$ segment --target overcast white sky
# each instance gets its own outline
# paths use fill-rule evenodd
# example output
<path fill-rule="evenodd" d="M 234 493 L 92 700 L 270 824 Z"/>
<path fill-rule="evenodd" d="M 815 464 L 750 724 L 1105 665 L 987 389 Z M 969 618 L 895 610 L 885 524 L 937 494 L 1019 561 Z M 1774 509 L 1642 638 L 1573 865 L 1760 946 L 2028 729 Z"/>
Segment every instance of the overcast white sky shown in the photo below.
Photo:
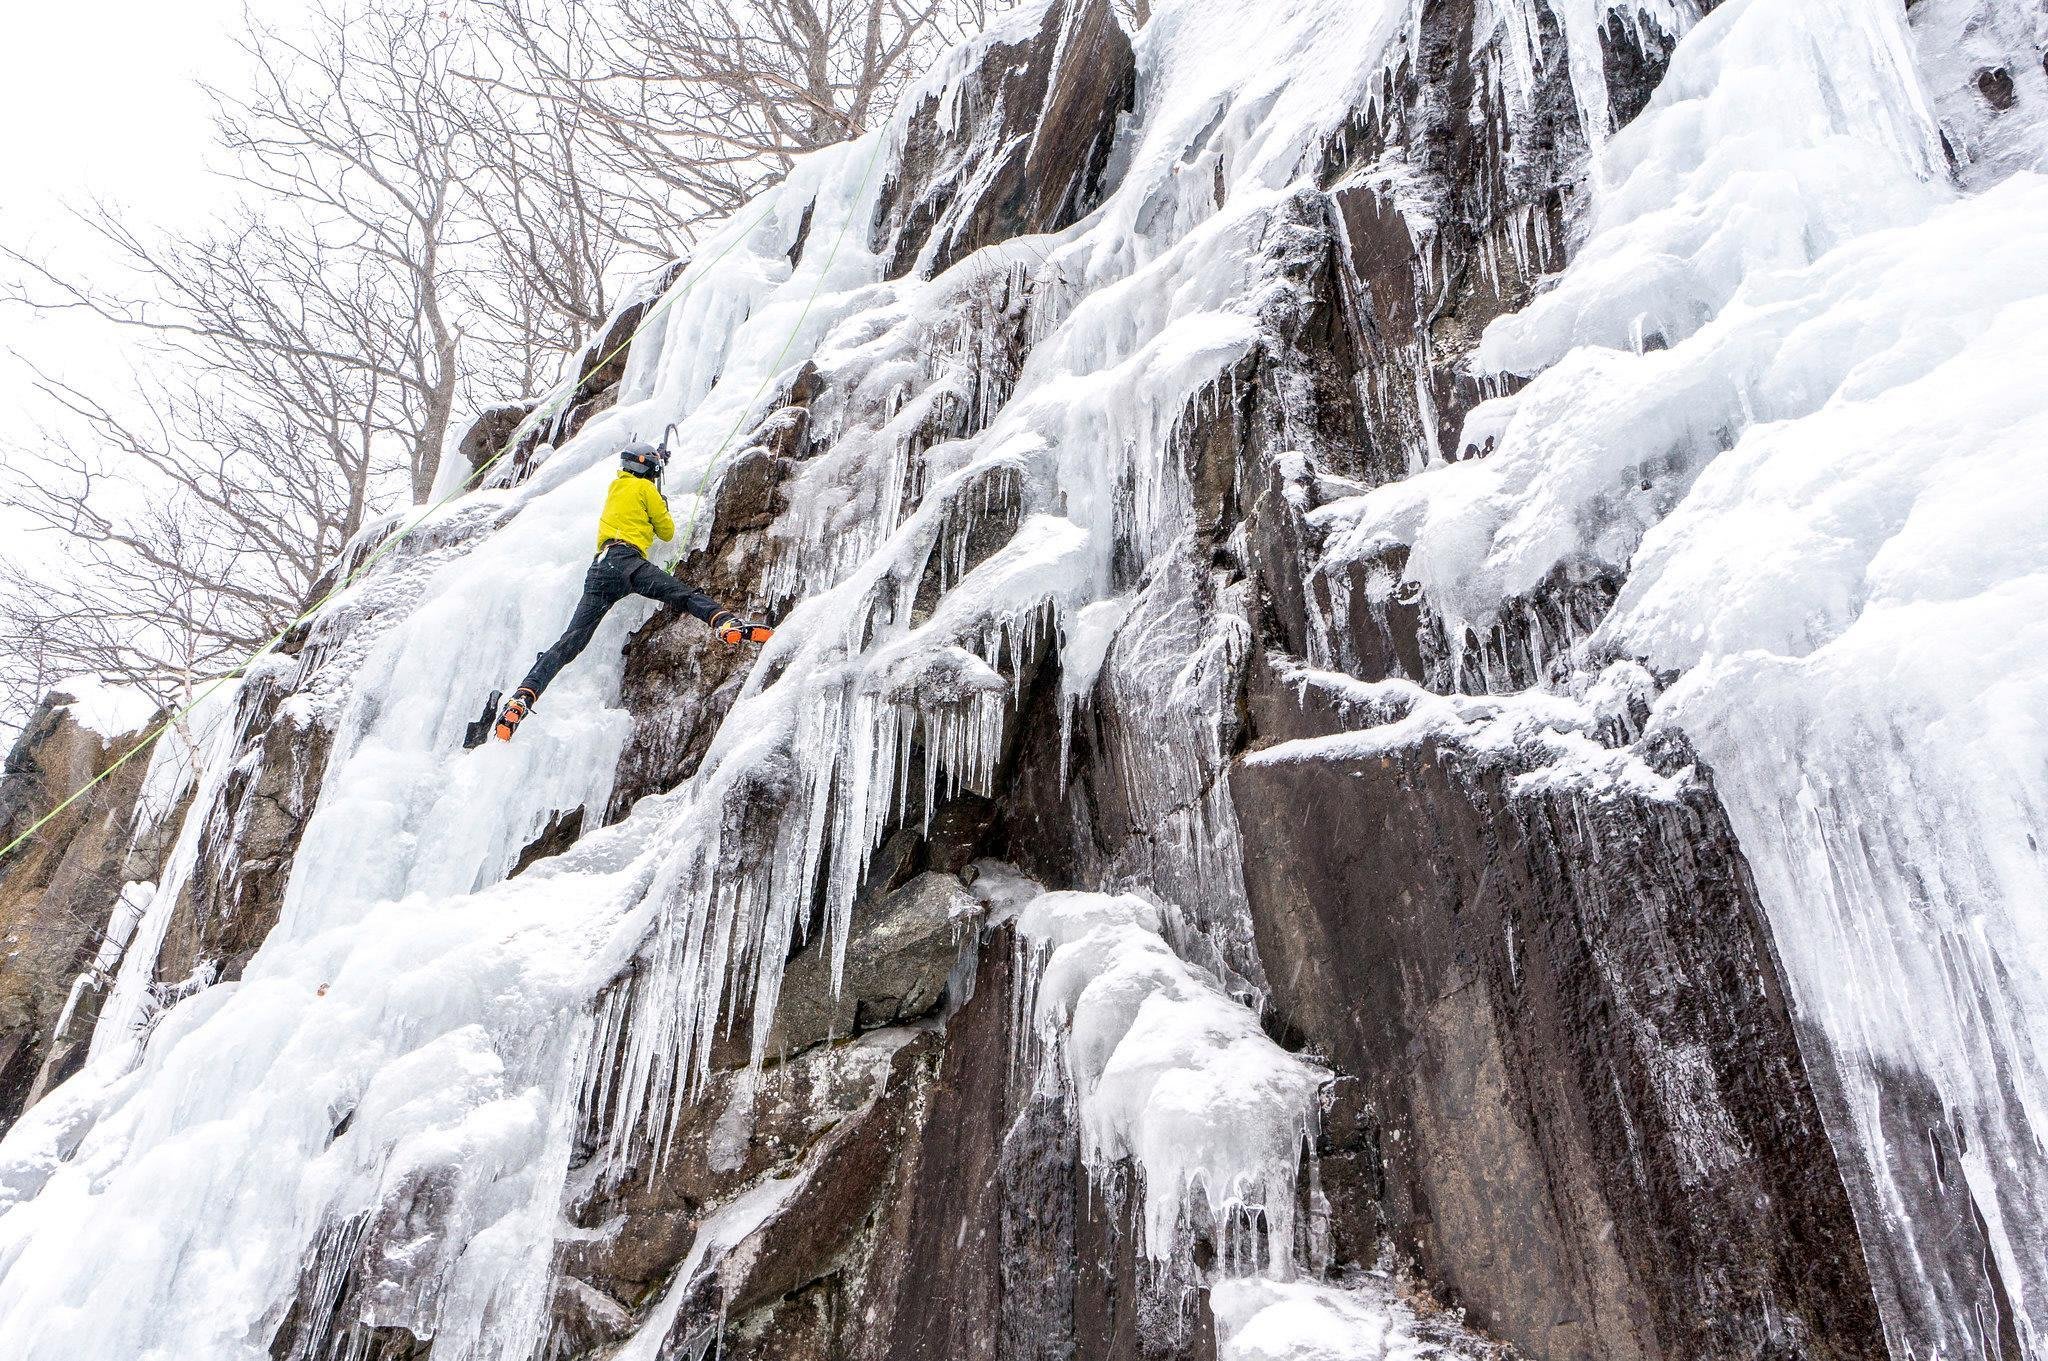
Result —
<path fill-rule="evenodd" d="M 152 223 L 177 224 L 201 219 L 222 201 L 227 189 L 203 170 L 211 131 L 209 107 L 194 81 L 233 82 L 241 60 L 230 39 L 241 24 L 245 0 L 97 0 L 88 6 L 13 4 L 4 11 L 7 69 L 0 88 L 0 240 L 90 272 L 96 260 L 63 206 L 99 196 Z M 115 327 L 73 314 L 37 315 L 20 306 L 0 306 L 0 446 L 32 444 L 38 405 L 15 351 L 83 388 L 118 388 L 130 365 L 128 343 Z M 48 536 L 26 535 L 20 523 L 0 516 L 0 554 L 51 561 L 59 548 Z M 306 0 L 254 0 L 251 9 L 266 20 L 285 21 L 306 9 Z M 15 735 L 0 724 L 0 750 Z"/>
<path fill-rule="evenodd" d="M 62 205 L 96 196 L 113 202 L 149 222 L 178 223 L 203 217 L 225 190 L 203 172 L 210 127 L 207 103 L 193 83 L 199 76 L 220 83 L 233 82 L 240 63 L 229 37 L 240 25 L 245 0 L 96 0 L 87 6 L 24 4 L 8 6 L 5 22 L 9 62 L 0 90 L 0 238 L 90 269 L 77 228 L 66 220 Z M 23 434 L 30 406 L 21 367 L 4 351 L 20 351 L 85 387 L 98 371 L 122 371 L 119 344 L 102 325 L 68 316 L 37 316 L 20 307 L 0 307 L 0 424 L 12 435 Z M 304 0 L 257 0 L 252 9 L 266 19 L 284 20 L 305 9 Z"/>

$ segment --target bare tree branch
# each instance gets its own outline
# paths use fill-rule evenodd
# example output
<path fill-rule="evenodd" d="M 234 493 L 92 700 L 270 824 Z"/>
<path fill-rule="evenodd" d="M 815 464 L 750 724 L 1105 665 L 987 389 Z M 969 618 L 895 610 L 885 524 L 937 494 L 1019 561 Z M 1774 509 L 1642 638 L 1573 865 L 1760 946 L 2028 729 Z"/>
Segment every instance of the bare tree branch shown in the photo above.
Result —
<path fill-rule="evenodd" d="M 295 616 L 348 539 L 393 502 L 426 500 L 460 415 L 490 399 L 541 392 L 607 321 L 618 279 L 686 253 L 704 221 L 732 212 L 787 171 L 793 157 L 867 130 L 940 49 L 987 19 L 990 0 L 473 0 L 459 8 L 412 0 L 317 0 L 307 22 L 289 31 L 248 19 L 240 40 L 246 79 L 213 89 L 221 173 L 245 198 L 209 229 L 162 234 L 99 202 L 76 215 L 125 282 L 82 276 L 0 243 L 0 302 L 91 314 L 143 338 L 154 366 L 124 391 L 96 390 L 31 365 L 52 428 L 5 449 L 4 506 L 60 550 L 35 565 L 0 565 L 0 679 L 32 703 L 54 673 L 88 672 L 143 688 L 167 706 L 189 699 L 195 679 L 225 673 Z"/>

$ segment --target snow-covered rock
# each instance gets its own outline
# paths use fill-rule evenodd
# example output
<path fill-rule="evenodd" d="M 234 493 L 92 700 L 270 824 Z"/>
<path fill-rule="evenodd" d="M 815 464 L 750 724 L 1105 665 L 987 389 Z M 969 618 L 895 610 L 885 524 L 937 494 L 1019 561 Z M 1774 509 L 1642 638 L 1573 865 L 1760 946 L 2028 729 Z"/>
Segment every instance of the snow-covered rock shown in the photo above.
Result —
<path fill-rule="evenodd" d="M 199 772 L 152 889 L 127 893 L 90 1059 L 0 1142 L 0 1338 L 24 1358 L 910 1357 L 1379 1358 L 2043 1355 L 2042 834 L 2048 830 L 2040 548 L 2041 30 L 1989 0 L 1162 0 L 1134 34 L 1105 0 L 1033 0 L 939 63 L 874 133 L 807 158 L 613 318 L 628 353 L 554 410 L 486 416 L 523 434 L 487 483 L 409 530 L 380 522 L 347 555 L 375 565 L 187 739 Z M 560 628 L 577 593 L 616 448 L 674 425 L 683 574 L 778 623 L 758 657 L 719 650 L 694 622 L 623 603 L 510 743 L 464 752 L 461 730 Z"/>

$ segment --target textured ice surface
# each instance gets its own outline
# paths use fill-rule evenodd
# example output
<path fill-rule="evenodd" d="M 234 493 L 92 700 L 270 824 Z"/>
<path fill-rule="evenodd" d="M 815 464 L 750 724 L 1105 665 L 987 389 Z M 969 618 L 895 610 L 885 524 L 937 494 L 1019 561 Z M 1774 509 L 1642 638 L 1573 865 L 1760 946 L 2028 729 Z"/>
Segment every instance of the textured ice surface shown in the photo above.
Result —
<path fill-rule="evenodd" d="M 1060 892 L 1043 895 L 1025 907 L 1018 919 L 1019 935 L 1046 954 L 1035 984 L 1033 1017 L 1040 1039 L 1078 1105 L 1085 1158 L 1102 1173 L 1128 1158 L 1143 1174 L 1145 1249 L 1161 1261 L 1173 1255 L 1184 1222 L 1282 1275 L 1292 1274 L 1296 1228 L 1296 1188 L 1305 1142 L 1311 1139 L 1326 1069 L 1283 1050 L 1261 1031 L 1256 1014 L 1228 995 L 1212 975 L 1180 958 L 1166 943 L 1159 907 L 1133 895 Z M 1246 1216 L 1262 1218 L 1274 1247 L 1246 1241 Z"/>
<path fill-rule="evenodd" d="M 1221 1281 L 1211 1290 L 1211 1306 L 1216 1319 L 1219 1361 L 1412 1361 L 1488 1354 L 1482 1349 L 1450 1346 L 1430 1335 L 1413 1313 L 1395 1298 L 1386 1283 L 1364 1279 L 1348 1289 L 1315 1281 L 1278 1281 L 1260 1276 Z"/>
<path fill-rule="evenodd" d="M 1171 430 L 1251 346 L 1275 215 L 1414 28 L 1406 2 L 1174 0 L 1138 39 L 1140 104 L 1117 150 L 1115 192 L 1081 224 L 976 254 L 936 278 L 886 280 L 866 237 L 903 123 L 818 155 L 704 241 L 632 351 L 618 404 L 552 453 L 526 484 L 460 497 L 340 600 L 314 630 L 292 703 L 338 733 L 278 926 L 237 984 L 202 988 L 140 1032 L 157 945 L 236 746 L 231 723 L 206 738 L 196 809 L 139 924 L 86 1071 L 29 1112 L 0 1147 L 0 1335 L 24 1358 L 258 1358 L 308 1264 L 332 1284 L 337 1227 L 426 1204 L 416 1236 L 391 1242 L 374 1322 L 434 1332 L 436 1358 L 525 1357 L 537 1349 L 577 1103 L 602 1083 L 620 1115 L 601 1158 L 645 1146 L 688 1098 L 728 999 L 747 992 L 763 1039 L 787 952 L 822 882 L 836 949 L 874 836 L 908 809 L 915 738 L 924 795 L 985 787 L 1025 659 L 1057 637 L 1178 753 L 1216 756 L 1220 685 L 1249 637 L 1228 601 L 1211 633 L 1173 572 L 1126 580 L 1117 546 L 1149 558 L 1186 532 L 1189 500 Z M 2039 431 L 2040 177 L 1985 170 L 2026 160 L 2007 124 L 1983 123 L 1966 196 L 1949 185 L 1934 108 L 1966 110 L 1912 64 L 1928 46 L 1888 3 L 1731 0 L 1686 35 L 1666 91 L 1601 151 L 1579 260 L 1540 303 L 1488 332 L 1482 361 L 1535 381 L 1473 415 L 1497 451 L 1319 511 L 1338 549 L 1412 541 L 1411 571 L 1451 621 L 1477 620 L 1563 562 L 1637 569 L 1602 642 L 1693 672 L 1664 702 L 1713 762 L 1770 906 L 1801 1006 L 1833 1042 L 1852 1109 L 1872 1109 L 1880 1061 L 1925 1072 L 1955 1112 L 2026 1328 L 2039 1316 L 2041 960 L 2043 771 Z M 1194 790 L 1194 758 L 1149 772 L 1132 797 L 1163 820 L 1156 862 L 1117 867 L 1165 903 L 1113 895 L 1025 909 L 1052 954 L 1042 986 L 1097 1160 L 1129 1155 L 1145 1169 L 1148 1248 L 1166 1243 L 1188 1217 L 1269 1220 L 1275 1274 L 1293 1263 L 1295 1168 L 1320 1073 L 1270 1043 L 1180 923 L 1227 921 L 1235 829 L 1220 782 Z M 554 812 L 603 803 L 629 720 L 617 703 L 621 643 L 652 606 L 623 603 L 510 745 L 462 752 L 460 729 L 556 635 L 574 602 L 617 445 L 681 427 L 669 488 L 679 524 L 731 438 L 765 416 L 806 361 L 827 380 L 770 593 L 795 602 L 692 779 L 510 882 L 501 877 Z M 1257 1280 L 1218 1290 L 1228 1357 L 1405 1357 L 1406 1326 L 1356 1295 Z M 1388 720 L 1555 742 L 1569 779 L 1608 759 L 1581 739 L 1596 695 L 1463 703 L 1405 694 Z M 1014 303 L 1035 344 L 1000 396 L 968 381 Z M 951 400 L 977 409 L 912 475 L 917 421 Z M 1016 531 L 971 565 L 961 531 L 1009 504 Z M 1575 0 L 1558 8 L 1578 45 L 1604 6 Z M 1533 35 L 1534 6 L 1487 0 L 1482 9 Z M 1589 47 L 1570 63 L 1580 102 L 1598 101 Z M 971 49 L 934 74 L 934 90 L 979 62 Z M 927 609 L 919 585 L 935 561 L 947 591 Z M 1881 1175 L 1883 1130 L 1858 1135 Z M 636 989 L 604 991 L 637 958 Z"/>
<path fill-rule="evenodd" d="M 1917 1206 L 1911 1184 L 1933 1138 L 1953 1157 L 1988 1233 L 2022 1346 L 2038 1353 L 2048 1310 L 2048 924 L 2043 839 L 2048 829 L 2048 475 L 2048 263 L 2038 227 L 2048 209 L 2048 137 L 2032 112 L 1995 121 L 1967 64 L 2026 27 L 2020 7 L 1932 2 L 1914 10 L 1842 0 L 1786 5 L 1733 0 L 1690 33 L 1650 108 L 1600 152 L 1583 247 L 1551 292 L 1488 329 L 1480 360 L 1533 381 L 1474 412 L 1466 430 L 1498 439 L 1487 459 L 1447 466 L 1318 511 L 1343 552 L 1411 543 L 1410 578 L 1454 626 L 1478 625 L 1558 568 L 1629 574 L 1588 655 L 1635 655 L 1662 673 L 1687 672 L 1661 699 L 1654 721 L 1678 724 L 1711 766 L 1763 895 L 1823 1092 L 1840 1090 L 1833 1124 L 1868 1234 L 1913 1277 L 1945 1227 Z M 1959 1310 L 1931 1277 L 1903 1286 L 1937 1322 Z M 1900 1105 L 1902 1091 L 1940 1115 L 1931 1130 Z"/>
<path fill-rule="evenodd" d="M 903 809 L 907 741 L 924 739 L 926 790 L 982 785 L 1021 660 L 1059 631 L 1100 631 L 1118 536 L 1149 554 L 1180 534 L 1187 495 L 1167 438 L 1183 410 L 1252 343 L 1263 237 L 1311 147 L 1356 105 L 1409 20 L 1406 5 L 1320 0 L 1261 6 L 1187 0 L 1162 6 L 1139 43 L 1143 105 L 1121 149 L 1117 192 L 1073 230 L 980 253 L 934 279 L 885 281 L 865 238 L 902 124 L 815 156 L 703 242 L 632 349 L 618 404 L 550 454 L 525 484 L 459 497 L 340 598 L 315 628 L 291 704 L 338 732 L 277 927 L 236 984 L 204 988 L 136 1031 L 174 889 L 198 852 L 196 813 L 130 949 L 91 1066 L 23 1119 L 0 1150 L 0 1334 L 25 1358 L 257 1357 L 306 1270 L 332 1290 L 350 1269 L 351 1225 L 418 1221 L 404 1242 L 374 1238 L 374 1322 L 434 1333 L 436 1358 L 528 1356 L 536 1349 L 575 1113 L 589 1083 L 616 1083 L 611 1157 L 658 1137 L 690 1090 L 729 991 L 750 991 L 760 1027 L 772 1019 L 782 960 L 822 878 L 836 948 L 873 833 Z M 510 744 L 463 753 L 457 738 L 488 692 L 513 680 L 567 619 L 590 551 L 590 528 L 620 443 L 680 425 L 669 488 L 679 524 L 732 436 L 761 419 L 807 360 L 830 380 L 815 432 L 828 448 L 789 489 L 804 533 L 770 587 L 794 604 L 693 779 L 511 882 L 500 878 L 554 811 L 602 804 L 628 720 L 616 703 L 622 641 L 652 606 L 622 603 Z M 1201 1131 L 1216 1115 L 1203 1088 L 1267 1042 L 1219 991 L 1183 980 L 1132 1031 L 1153 1039 L 1108 1076 L 1101 1133 L 1157 1156 L 1168 1201 L 1196 1174 L 1203 1204 L 1263 1197 L 1284 1214 L 1308 1078 L 1283 1062 L 1252 1087 L 1289 1116 L 1255 1158 L 1225 1145 L 1157 1148 L 1159 1130 Z M 921 485 L 909 480 L 909 420 L 986 347 L 959 321 L 1012 282 L 1029 294 L 1033 351 L 984 430 L 933 452 Z M 958 552 L 957 527 L 994 506 L 993 477 L 1010 479 L 1023 514 L 1009 543 L 976 566 L 950 556 L 949 590 L 928 618 L 913 608 L 925 563 Z M 200 810 L 227 777 L 233 732 L 208 753 Z M 1153 599 L 1147 626 L 1175 628 L 1170 598 Z M 637 954 L 636 989 L 602 991 Z M 1208 684 L 1203 668 L 1160 685 Z"/>
<path fill-rule="evenodd" d="M 1140 47 L 1147 93 L 1118 190 L 1095 218 L 1053 241 L 972 258 L 937 279 L 885 281 L 865 239 L 899 126 L 820 154 L 702 243 L 632 352 L 619 403 L 555 451 L 524 485 L 462 496 L 347 593 L 316 632 L 297 701 L 339 730 L 277 927 L 238 983 L 205 989 L 165 1013 L 147 1039 L 111 1020 L 89 1070 L 34 1110 L 0 1149 L 0 1332 L 26 1357 L 256 1357 L 307 1268 L 331 1283 L 353 1264 L 318 1255 L 348 1224 L 418 1200 L 437 1205 L 377 1298 L 377 1321 L 434 1331 L 437 1358 L 528 1356 L 547 1314 L 547 1271 L 571 1131 L 592 1054 L 620 1054 L 615 1155 L 659 1133 L 690 1088 L 729 989 L 747 989 L 766 1024 L 785 955 L 823 865 L 837 942 L 870 838 L 898 804 L 906 735 L 926 736 L 926 789 L 985 781 L 1005 693 L 991 682 L 1109 588 L 1118 483 L 1133 484 L 1146 548 L 1175 536 L 1183 497 L 1164 441 L 1180 410 L 1249 344 L 1260 238 L 1308 144 L 1345 116 L 1406 14 L 1329 0 L 1288 6 L 1164 5 Z M 616 704 L 621 642 L 652 606 L 623 603 L 508 746 L 465 753 L 457 739 L 488 691 L 511 682 L 570 614 L 616 445 L 681 426 L 670 486 L 678 523 L 728 436 L 759 420 L 806 360 L 816 360 L 849 407 L 820 414 L 835 451 L 794 494 L 833 552 L 797 560 L 785 583 L 799 596 L 694 780 L 516 881 L 497 882 L 552 812 L 605 799 L 628 716 Z M 1038 346 L 988 430 L 933 459 L 938 476 L 907 511 L 902 435 L 873 413 L 916 384 L 949 381 L 931 326 L 996 275 L 1032 273 Z M 931 619 L 908 609 L 957 497 L 980 497 L 996 471 L 1025 480 L 1026 519 L 1005 550 L 957 579 Z M 183 842 L 121 971 L 113 1015 L 140 1015 L 173 888 L 199 847 Z M 644 957 L 636 1006 L 591 1010 L 602 988 L 635 953 Z M 228 732 L 209 757 L 199 807 L 227 775 Z M 833 465 L 867 499 L 834 521 Z M 788 258 L 808 214 L 806 250 Z"/>

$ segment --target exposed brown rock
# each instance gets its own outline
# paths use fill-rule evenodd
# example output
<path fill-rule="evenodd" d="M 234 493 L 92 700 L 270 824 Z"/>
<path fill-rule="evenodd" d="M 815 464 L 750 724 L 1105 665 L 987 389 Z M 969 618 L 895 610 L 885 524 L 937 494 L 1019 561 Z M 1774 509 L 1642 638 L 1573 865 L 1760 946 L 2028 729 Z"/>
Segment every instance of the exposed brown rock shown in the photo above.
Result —
<path fill-rule="evenodd" d="M 948 977 L 964 944 L 979 931 L 982 908 L 953 874 L 928 872 L 883 897 L 860 919 L 845 946 L 843 976 L 836 990 L 832 984 L 832 957 L 822 937 L 815 937 L 786 965 L 780 999 L 766 1046 L 769 1054 L 790 1054 L 830 1038 L 845 1038 L 873 1029 L 903 1023 L 931 1012 L 944 997 Z"/>
<path fill-rule="evenodd" d="M 538 836 L 520 851 L 510 875 L 520 874 L 539 860 L 559 854 L 573 846 L 582 833 L 585 809 L 580 806 L 573 810 L 554 812 Z"/>
<path fill-rule="evenodd" d="M 236 980 L 276 923 L 301 838 L 312 813 L 333 741 L 333 730 L 292 704 L 290 684 L 275 674 L 253 680 L 233 719 L 243 735 L 235 766 L 205 816 L 199 861 L 177 901 L 160 949 L 154 977 L 160 985 L 173 986 L 202 970 L 216 981 Z"/>
<path fill-rule="evenodd" d="M 944 1029 L 899 1050 L 883 1095 L 865 1116 L 834 1130 L 807 1165 L 806 1180 L 785 1208 L 733 1252 L 715 1280 L 708 1278 L 669 1336 L 671 1343 L 717 1341 L 721 1355 L 740 1361 L 829 1357 L 839 1361 L 1156 1361 L 1213 1358 L 1214 1346 L 1205 1307 L 1187 1280 L 1139 1259 L 1130 1196 L 1120 1187 L 1089 1188 L 1073 1126 L 1060 1101 L 1039 1096 L 1010 1062 L 1015 1049 L 1014 944 L 1004 932 L 983 951 L 974 995 Z"/>
<path fill-rule="evenodd" d="M 1095 201 L 1119 113 L 1129 107 L 1135 90 L 1135 56 L 1108 0 L 1063 0 L 1049 8 L 1039 33 L 1018 43 L 990 45 L 977 72 L 955 90 L 951 124 L 940 123 L 941 99 L 930 98 L 912 114 L 898 171 L 885 188 L 872 235 L 875 250 L 894 250 L 887 274 L 898 276 L 921 262 L 934 274 L 984 246 L 1016 236 L 1057 230 L 1082 217 Z M 975 191 L 962 199 L 962 188 L 971 183 Z"/>
<path fill-rule="evenodd" d="M 564 1245 L 561 1267 L 568 1277 L 624 1309 L 641 1308 L 685 1257 L 706 1211 L 770 1175 L 791 1175 L 813 1165 L 820 1142 L 847 1125 L 894 1118 L 891 1107 L 916 1079 L 930 1046 L 903 1032 L 844 1045 L 817 1047 L 754 1074 L 742 1069 L 714 1073 L 699 1099 L 678 1114 L 678 1124 L 666 1158 L 642 1157 L 618 1179 L 601 1183 L 569 1209 L 571 1221 L 588 1232 Z"/>
<path fill-rule="evenodd" d="M 1977 87 L 1986 104 L 1995 111 L 2003 112 L 2013 107 L 2017 100 L 2016 90 L 2010 71 L 2003 67 L 1990 67 L 1978 71 L 1976 79 Z"/>
<path fill-rule="evenodd" d="M 1231 781 L 1246 839 L 1262 850 L 1245 864 L 1260 946 L 1282 1016 L 1363 1088 L 1369 1139 L 1350 1139 L 1366 1173 L 1350 1190 L 1377 1196 L 1384 1226 L 1478 1323 L 1536 1357 L 1881 1356 L 1886 1354 L 1849 1204 L 1798 1053 L 1774 955 L 1743 858 L 1709 785 L 1695 778 L 1675 802 L 1625 787 L 1518 780 L 1538 757 L 1426 735 L 1386 756 L 1239 762 Z M 1252 696 L 1261 743 L 1343 729 L 1338 711 L 1262 670 Z M 1687 763 L 1683 751 L 1644 752 L 1666 771 Z"/>
<path fill-rule="evenodd" d="M 154 879 L 166 848 L 162 837 L 137 845 L 132 824 L 149 757 L 141 753 L 54 817 L 0 863 L 0 1132 L 83 1058 L 102 993 L 88 992 L 62 1038 L 52 1033 L 76 979 L 92 964 L 124 882 Z M 75 721 L 67 707 L 72 697 L 54 692 L 37 708 L 8 754 L 0 787 L 0 846 L 12 841 L 132 750 L 150 728 L 110 741 Z"/>
<path fill-rule="evenodd" d="M 511 452 L 510 445 L 521 424 L 534 411 L 534 404 L 521 402 L 494 406 L 478 415 L 463 435 L 458 445 L 458 452 L 473 474 L 481 473 Z"/>

